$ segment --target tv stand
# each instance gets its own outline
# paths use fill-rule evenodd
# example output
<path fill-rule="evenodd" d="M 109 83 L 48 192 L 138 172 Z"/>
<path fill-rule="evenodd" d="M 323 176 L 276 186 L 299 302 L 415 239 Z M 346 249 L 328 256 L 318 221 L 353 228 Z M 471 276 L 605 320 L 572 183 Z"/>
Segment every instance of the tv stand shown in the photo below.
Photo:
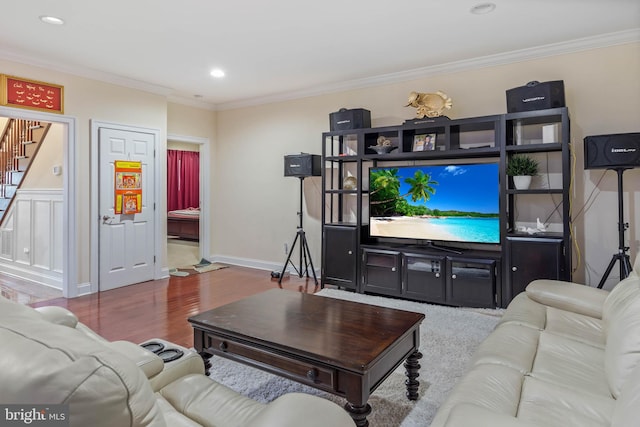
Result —
<path fill-rule="evenodd" d="M 409 120 L 397 126 L 332 131 L 322 133 L 322 286 L 331 285 L 361 293 L 372 293 L 446 305 L 477 307 L 504 307 L 534 279 L 571 280 L 572 254 L 569 189 L 571 177 L 570 125 L 567 107 L 551 109 L 456 119 Z M 427 238 L 407 240 L 370 236 L 370 208 L 369 169 L 374 168 L 447 164 L 450 163 L 499 163 L 499 212 L 500 240 L 498 244 L 470 244 L 468 248 L 440 246 Z M 506 167 L 512 156 L 528 154 L 541 164 L 539 183 L 528 189 L 515 189 L 512 177 L 505 175 Z M 536 225 L 536 215 L 550 225 L 548 232 L 526 236 L 517 230 Z M 432 135 L 433 145 L 430 150 L 418 150 L 419 144 L 414 144 L 424 135 Z M 375 149 L 381 140 L 391 147 L 386 154 Z"/>
<path fill-rule="evenodd" d="M 456 249 L 440 246 L 437 245 L 430 241 L 425 244 L 421 245 L 421 246 L 435 250 L 440 251 L 456 254 L 461 256 L 464 252 L 461 251 Z"/>

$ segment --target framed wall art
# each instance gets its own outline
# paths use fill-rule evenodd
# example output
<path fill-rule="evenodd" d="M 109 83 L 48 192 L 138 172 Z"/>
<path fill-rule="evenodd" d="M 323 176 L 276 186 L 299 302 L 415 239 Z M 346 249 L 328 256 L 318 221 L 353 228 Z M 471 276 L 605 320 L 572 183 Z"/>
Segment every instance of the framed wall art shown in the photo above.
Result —
<path fill-rule="evenodd" d="M 6 75 L 0 74 L 0 105 L 43 111 L 54 113 L 63 114 L 64 110 L 64 86 Z"/>

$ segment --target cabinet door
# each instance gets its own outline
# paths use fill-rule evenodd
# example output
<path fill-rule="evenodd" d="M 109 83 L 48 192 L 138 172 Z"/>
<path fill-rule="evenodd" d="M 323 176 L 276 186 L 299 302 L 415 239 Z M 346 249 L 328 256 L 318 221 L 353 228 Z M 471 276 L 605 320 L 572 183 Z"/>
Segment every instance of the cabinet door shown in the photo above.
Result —
<path fill-rule="evenodd" d="M 446 303 L 445 273 L 444 271 L 445 261 L 445 257 L 411 254 L 404 254 L 404 284 L 403 295 L 408 298 L 424 301 L 438 303 Z"/>
<path fill-rule="evenodd" d="M 363 277 L 364 285 L 364 291 L 396 296 L 400 296 L 402 290 L 400 260 L 401 260 L 400 252 L 368 249 L 363 249 L 363 257 L 364 273 Z"/>
<path fill-rule="evenodd" d="M 325 226 L 324 230 L 323 276 L 323 283 L 339 286 L 351 289 L 356 289 L 357 281 L 357 264 L 356 260 L 357 248 L 357 228 L 351 227 Z"/>
<path fill-rule="evenodd" d="M 490 260 L 471 259 L 454 257 L 448 257 L 447 262 L 447 304 L 471 307 L 480 307 L 495 308 L 496 304 L 495 298 L 496 290 L 496 261 Z"/>
<path fill-rule="evenodd" d="M 562 267 L 563 263 L 563 239 L 516 237 L 507 237 L 507 256 L 506 287 L 503 304 L 505 306 L 518 294 L 523 291 L 530 282 L 536 279 L 544 279 L 565 280 Z"/>

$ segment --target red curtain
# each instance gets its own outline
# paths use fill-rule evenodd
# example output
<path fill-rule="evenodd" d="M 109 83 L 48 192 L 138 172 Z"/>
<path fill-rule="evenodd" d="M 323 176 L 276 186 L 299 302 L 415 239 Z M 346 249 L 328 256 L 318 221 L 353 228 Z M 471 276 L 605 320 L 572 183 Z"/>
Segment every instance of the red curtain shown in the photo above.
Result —
<path fill-rule="evenodd" d="M 184 151 L 178 150 L 167 150 L 167 205 L 168 211 L 181 209 L 194 208 L 199 208 L 199 152 Z"/>

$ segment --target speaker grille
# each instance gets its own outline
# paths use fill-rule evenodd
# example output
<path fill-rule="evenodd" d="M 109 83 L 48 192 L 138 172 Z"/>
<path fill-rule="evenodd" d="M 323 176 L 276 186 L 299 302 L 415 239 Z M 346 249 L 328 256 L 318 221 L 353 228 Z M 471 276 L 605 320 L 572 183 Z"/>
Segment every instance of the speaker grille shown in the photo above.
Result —
<path fill-rule="evenodd" d="M 303 153 L 298 155 L 288 155 L 284 157 L 284 176 L 306 177 L 309 176 L 321 176 L 321 160 L 319 155 L 307 154 Z"/>
<path fill-rule="evenodd" d="M 633 168 L 640 166 L 640 133 L 627 133 L 625 134 L 615 134 L 588 136 L 584 138 L 584 153 L 585 169 L 603 169 L 620 167 Z"/>

